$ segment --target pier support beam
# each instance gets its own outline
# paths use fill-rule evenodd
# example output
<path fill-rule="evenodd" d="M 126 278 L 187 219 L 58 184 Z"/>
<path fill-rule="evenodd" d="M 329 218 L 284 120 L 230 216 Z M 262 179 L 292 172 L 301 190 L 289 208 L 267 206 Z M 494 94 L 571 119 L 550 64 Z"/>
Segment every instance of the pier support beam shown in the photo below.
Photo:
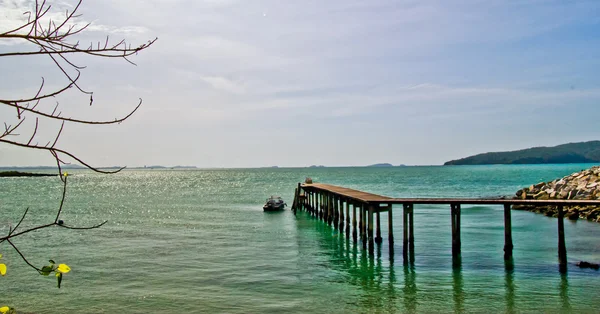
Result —
<path fill-rule="evenodd" d="M 504 256 L 504 261 L 509 261 L 512 259 L 513 253 L 512 229 L 511 222 L 511 204 L 504 204 L 504 225 L 505 229 L 504 231 L 505 235 Z"/>
<path fill-rule="evenodd" d="M 451 211 L 452 233 L 452 254 L 453 258 L 457 258 L 461 252 L 461 248 L 460 225 L 460 216 L 461 208 L 460 204 L 451 204 Z"/>
<path fill-rule="evenodd" d="M 319 209 L 319 196 L 318 192 L 314 192 L 313 199 L 314 206 L 313 213 L 315 217 L 318 217 Z"/>
<path fill-rule="evenodd" d="M 381 244 L 382 243 L 381 228 L 381 223 L 379 207 L 376 213 L 376 232 L 375 241 L 377 244 Z"/>
<path fill-rule="evenodd" d="M 325 212 L 324 220 L 329 226 L 330 222 L 331 202 L 331 198 L 329 193 L 325 193 L 325 199 L 326 197 L 325 204 Z"/>
<path fill-rule="evenodd" d="M 323 220 L 326 224 L 329 216 L 329 193 L 325 192 L 324 191 L 323 198 L 324 198 L 323 205 Z"/>
<path fill-rule="evenodd" d="M 331 224 L 332 224 L 334 229 L 337 229 L 337 222 L 336 224 L 337 216 L 337 197 L 335 194 L 331 194 Z"/>
<path fill-rule="evenodd" d="M 305 204 L 303 204 L 304 200 L 299 196 L 303 195 L 301 185 L 301 183 L 298 183 L 297 188 L 298 201 L 297 202 L 298 208 L 301 212 L 303 208 L 301 207 Z M 293 212 L 296 213 L 296 211 Z"/>
<path fill-rule="evenodd" d="M 330 227 L 332 223 L 334 218 L 334 209 L 335 211 L 334 204 L 334 195 L 333 193 L 329 193 L 328 198 L 328 203 L 329 207 L 328 214 L 328 224 Z"/>
<path fill-rule="evenodd" d="M 368 248 L 367 247 L 367 238 L 366 231 L 367 227 L 366 218 L 366 204 L 362 203 L 361 206 L 360 210 L 361 214 L 361 227 L 360 225 L 361 231 L 361 239 L 363 246 L 364 249 Z"/>
<path fill-rule="evenodd" d="M 567 254 L 565 241 L 564 224 L 564 213 L 563 206 L 559 205 L 557 209 L 558 211 L 558 248 L 559 270 L 562 274 L 567 272 Z"/>
<path fill-rule="evenodd" d="M 389 206 L 388 204 L 388 236 L 389 246 L 390 258 L 393 258 L 393 247 L 394 243 L 393 228 L 392 208 L 392 204 L 391 203 Z"/>
<path fill-rule="evenodd" d="M 352 204 L 353 208 L 353 218 L 352 223 L 353 227 L 352 231 L 353 239 L 356 244 L 357 240 L 357 211 L 356 204 L 354 203 Z"/>
<path fill-rule="evenodd" d="M 322 217 L 322 208 L 321 210 L 322 202 L 322 194 L 318 192 L 317 191 L 316 200 L 316 214 L 317 218 L 321 219 Z"/>
<path fill-rule="evenodd" d="M 346 229 L 345 227 L 346 234 L 346 238 L 349 239 L 351 231 L 350 220 L 351 222 L 350 213 L 350 201 L 347 199 L 345 203 L 346 209 Z"/>
<path fill-rule="evenodd" d="M 368 208 L 368 231 L 369 251 L 369 255 L 374 255 L 374 251 L 373 224 L 374 205 L 369 205 Z"/>
<path fill-rule="evenodd" d="M 414 262 L 414 225 L 413 220 L 414 216 L 413 211 L 413 204 L 407 203 L 409 204 L 403 204 L 403 257 L 405 263 Z"/>
<path fill-rule="evenodd" d="M 339 201 L 339 229 L 342 233 L 344 230 L 345 221 L 344 208 L 344 200 L 340 198 Z"/>

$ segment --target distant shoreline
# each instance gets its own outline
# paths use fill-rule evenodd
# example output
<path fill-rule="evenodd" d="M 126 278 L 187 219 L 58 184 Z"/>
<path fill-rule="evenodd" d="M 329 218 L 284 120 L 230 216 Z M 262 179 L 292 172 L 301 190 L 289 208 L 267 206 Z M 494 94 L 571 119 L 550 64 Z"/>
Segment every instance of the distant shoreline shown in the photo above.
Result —
<path fill-rule="evenodd" d="M 35 173 L 26 172 L 14 171 L 0 171 L 0 177 L 45 177 L 56 176 L 59 174 Z"/>

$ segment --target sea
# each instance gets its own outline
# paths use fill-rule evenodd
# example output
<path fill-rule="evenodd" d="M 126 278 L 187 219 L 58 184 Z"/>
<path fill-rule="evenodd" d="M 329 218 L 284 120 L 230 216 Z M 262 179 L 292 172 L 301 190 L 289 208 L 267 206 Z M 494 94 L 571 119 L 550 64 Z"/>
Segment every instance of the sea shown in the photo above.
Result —
<path fill-rule="evenodd" d="M 126 170 L 110 176 L 86 170 L 69 170 L 66 197 L 60 218 L 67 226 L 86 227 L 108 220 L 102 227 L 91 230 L 70 230 L 56 226 L 31 232 L 12 240 L 26 259 L 38 268 L 47 265 L 49 259 L 71 266 L 71 271 L 64 276 L 60 290 L 54 276 L 43 276 L 27 265 L 7 241 L 0 244 L 1 263 L 7 264 L 7 275 L 0 278 L 0 306 L 10 306 L 24 313 L 598 313 L 600 309 L 600 271 L 575 266 L 578 261 L 600 262 L 600 223 L 565 220 L 568 272 L 559 273 L 557 247 L 557 219 L 523 211 L 512 211 L 514 254 L 513 267 L 506 267 L 503 257 L 504 233 L 502 206 L 462 206 L 462 251 L 460 266 L 453 267 L 451 251 L 451 221 L 449 205 L 414 205 L 415 263 L 404 263 L 402 255 L 402 207 L 393 206 L 394 252 L 391 256 L 387 240 L 387 215 L 382 215 L 383 241 L 372 256 L 344 234 L 303 212 L 263 212 L 262 205 L 270 195 L 279 195 L 291 206 L 295 187 L 308 176 L 315 182 L 338 185 L 392 197 L 484 197 L 513 196 L 518 189 L 543 181 L 548 181 L 589 168 L 592 164 L 567 164 L 563 165 L 526 165 L 303 168 Z M 63 184 L 58 177 L 0 179 L 0 232 L 6 235 L 29 209 L 19 231 L 54 221 L 60 204 Z"/>

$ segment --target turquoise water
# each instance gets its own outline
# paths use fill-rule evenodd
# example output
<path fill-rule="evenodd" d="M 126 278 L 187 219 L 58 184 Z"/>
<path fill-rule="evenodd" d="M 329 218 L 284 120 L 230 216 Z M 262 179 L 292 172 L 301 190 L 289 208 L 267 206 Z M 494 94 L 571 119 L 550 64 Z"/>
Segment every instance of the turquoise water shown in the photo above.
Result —
<path fill-rule="evenodd" d="M 31 233 L 14 240 L 34 264 L 42 266 L 51 258 L 72 267 L 58 290 L 54 278 L 42 277 L 26 266 L 6 243 L 1 244 L 2 261 L 8 265 L 8 274 L 0 279 L 0 305 L 10 305 L 24 312 L 47 313 L 177 313 L 200 312 L 255 313 L 284 312 L 289 313 L 428 312 L 561 312 L 596 313 L 600 308 L 599 271 L 577 268 L 573 264 L 581 259 L 600 263 L 600 223 L 565 221 L 569 267 L 567 275 L 559 275 L 557 261 L 557 220 L 527 212 L 513 211 L 514 271 L 505 270 L 503 258 L 503 212 L 500 206 L 464 206 L 462 212 L 462 268 L 453 270 L 451 254 L 450 212 L 445 206 L 415 205 L 415 266 L 404 266 L 402 262 L 402 213 L 400 207 L 394 207 L 395 256 L 391 262 L 387 241 L 386 214 L 382 216 L 384 242 L 373 258 L 337 231 L 303 213 L 294 216 L 292 212 L 264 213 L 261 206 L 269 195 L 279 194 L 291 205 L 295 185 L 309 175 L 314 181 L 345 186 L 394 197 L 473 197 L 510 195 L 523 186 L 554 179 L 591 166 L 585 165 L 481 166 L 374 168 L 235 169 L 219 170 L 127 170 L 115 175 L 103 175 L 85 171 L 74 171 L 70 177 L 63 219 L 68 224 L 81 226 L 109 220 L 103 228 L 87 231 L 73 231 L 56 228 Z M 61 192 L 59 178 L 3 178 L 0 182 L 0 232 L 7 233 L 9 222 L 16 223 L 26 206 L 31 209 L 25 224 L 29 226 L 54 220 Z"/>

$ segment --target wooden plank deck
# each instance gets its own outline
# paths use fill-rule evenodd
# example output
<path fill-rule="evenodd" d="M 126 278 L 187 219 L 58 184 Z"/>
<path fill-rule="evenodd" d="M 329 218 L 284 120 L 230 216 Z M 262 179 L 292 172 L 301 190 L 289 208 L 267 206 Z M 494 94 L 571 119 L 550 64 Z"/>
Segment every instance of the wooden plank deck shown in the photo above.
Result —
<path fill-rule="evenodd" d="M 377 204 L 378 203 L 386 203 L 393 199 L 392 198 L 361 191 L 343 187 L 333 185 L 318 183 L 314 183 L 310 184 L 304 184 L 300 187 L 307 190 L 317 190 L 324 191 L 337 194 L 343 197 L 357 201 Z"/>
<path fill-rule="evenodd" d="M 318 183 L 302 184 L 302 188 L 311 191 L 321 191 L 334 193 L 345 198 L 360 202 L 377 205 L 382 204 L 442 204 L 491 205 L 501 205 L 505 204 L 514 205 L 564 205 L 562 206 L 591 205 L 600 206 L 600 200 L 570 200 L 554 199 L 550 200 L 522 199 L 482 198 L 393 198 L 333 185 Z"/>

